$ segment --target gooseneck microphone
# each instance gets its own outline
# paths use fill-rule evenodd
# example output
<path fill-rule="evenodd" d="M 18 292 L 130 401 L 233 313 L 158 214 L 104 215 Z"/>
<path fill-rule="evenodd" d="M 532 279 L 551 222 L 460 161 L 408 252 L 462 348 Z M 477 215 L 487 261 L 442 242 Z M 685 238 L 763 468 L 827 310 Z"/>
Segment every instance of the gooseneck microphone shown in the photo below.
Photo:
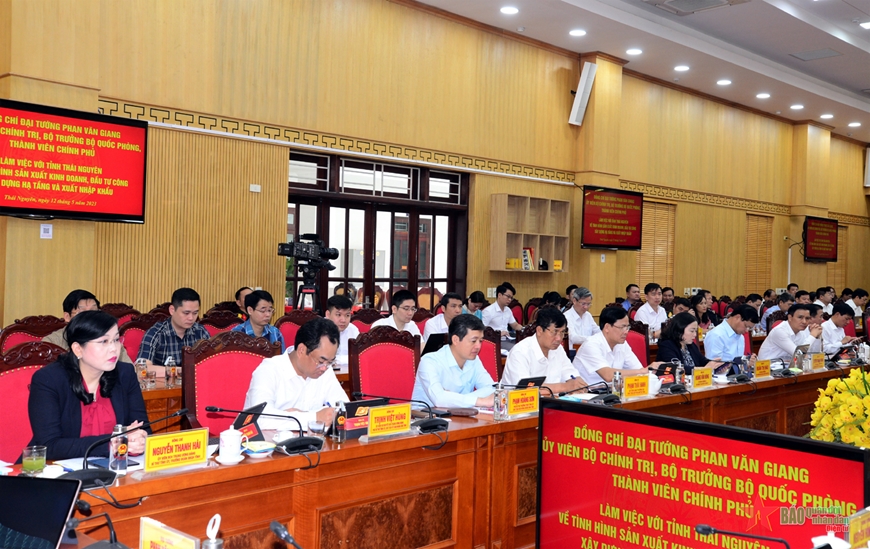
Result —
<path fill-rule="evenodd" d="M 286 527 L 277 521 L 272 521 L 270 524 L 270 528 L 273 533 L 280 539 L 285 542 L 292 545 L 297 549 L 302 549 L 297 543 L 294 538 L 290 535 Z"/>
<path fill-rule="evenodd" d="M 296 438 L 278 443 L 288 454 L 299 453 L 307 451 L 318 451 L 322 448 L 324 441 L 319 437 L 302 436 L 303 431 L 301 423 L 297 418 L 289 414 L 283 415 L 279 414 L 257 413 L 240 410 L 229 409 L 213 406 L 205 406 L 205 412 L 213 412 L 242 413 L 284 419 L 290 419 L 296 422 L 299 427 L 300 436 Z"/>
<path fill-rule="evenodd" d="M 588 390 L 596 386 L 603 386 L 605 389 L 608 385 L 606 381 L 600 381 L 602 382 L 597 382 L 587 386 L 579 387 L 575 389 L 558 393 L 559 397 L 565 396 L 584 389 Z"/>
<path fill-rule="evenodd" d="M 108 442 L 114 438 L 126 435 L 134 431 L 143 429 L 157 423 L 187 414 L 188 408 L 182 408 L 174 413 L 159 419 L 151 421 L 150 420 L 137 427 L 124 430 L 124 431 L 99 439 L 90 445 L 84 453 L 83 462 L 83 468 L 78 471 L 73 471 L 65 474 L 58 478 L 81 480 L 82 484 L 82 489 L 87 489 L 99 486 L 112 484 L 117 477 L 116 473 L 108 469 L 89 469 L 89 463 L 88 459 L 90 454 L 97 446 Z"/>
<path fill-rule="evenodd" d="M 108 513 L 101 513 L 93 516 L 80 519 L 76 518 L 70 518 L 67 522 L 67 528 L 70 530 L 74 530 L 80 523 L 96 519 L 101 517 L 105 518 L 107 526 L 109 530 L 109 541 L 102 540 L 87 546 L 87 547 L 97 549 L 129 549 L 127 546 L 117 541 L 116 533 Z"/>
<path fill-rule="evenodd" d="M 353 398 L 359 398 L 363 397 L 384 399 L 391 400 L 396 400 L 421 404 L 425 406 L 429 414 L 429 418 L 416 421 L 411 424 L 417 427 L 421 433 L 429 433 L 448 430 L 448 423 L 445 419 L 435 418 L 431 406 L 425 401 L 400 397 L 376 395 L 359 392 L 352 393 Z"/>
<path fill-rule="evenodd" d="M 744 538 L 782 543 L 787 549 L 791 549 L 789 544 L 785 539 L 769 537 L 745 533 L 717 529 L 705 524 L 698 524 L 695 528 L 696 532 L 701 535 L 724 534 L 731 536 Z"/>

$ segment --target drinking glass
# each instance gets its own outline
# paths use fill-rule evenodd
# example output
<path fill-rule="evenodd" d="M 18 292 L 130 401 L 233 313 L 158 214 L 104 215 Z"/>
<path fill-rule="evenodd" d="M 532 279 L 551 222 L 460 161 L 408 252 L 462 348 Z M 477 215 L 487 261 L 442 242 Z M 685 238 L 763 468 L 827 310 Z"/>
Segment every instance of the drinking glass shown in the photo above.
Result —
<path fill-rule="evenodd" d="M 46 446 L 29 446 L 24 448 L 22 455 L 22 474 L 29 476 L 35 476 L 42 472 L 46 464 Z"/>

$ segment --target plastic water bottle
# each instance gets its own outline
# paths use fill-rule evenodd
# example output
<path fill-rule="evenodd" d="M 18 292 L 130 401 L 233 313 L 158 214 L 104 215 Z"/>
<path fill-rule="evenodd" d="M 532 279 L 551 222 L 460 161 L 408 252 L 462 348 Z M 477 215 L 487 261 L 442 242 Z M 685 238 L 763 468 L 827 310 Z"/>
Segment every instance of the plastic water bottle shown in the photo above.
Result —
<path fill-rule="evenodd" d="M 113 437 L 110 441 L 110 458 L 109 469 L 120 475 L 125 475 L 127 471 L 128 441 L 127 435 Z M 124 432 L 124 426 L 120 424 L 116 424 L 113 430 L 114 435 Z"/>
<path fill-rule="evenodd" d="M 341 443 L 346 442 L 346 419 L 347 413 L 343 401 L 340 401 L 335 411 L 331 436 L 332 442 Z"/>
<path fill-rule="evenodd" d="M 168 388 L 172 387 L 175 385 L 177 374 L 177 367 L 173 357 L 169 355 L 165 360 L 164 364 L 165 368 L 165 386 Z"/>
<path fill-rule="evenodd" d="M 611 389 L 613 394 L 617 396 L 621 399 L 623 398 L 623 379 L 621 373 L 617 371 L 618 372 L 614 372 L 613 376 Z"/>
<path fill-rule="evenodd" d="M 497 421 L 508 419 L 507 408 L 507 390 L 503 388 L 501 382 L 499 382 L 494 393 L 494 403 L 493 412 L 494 420 Z"/>

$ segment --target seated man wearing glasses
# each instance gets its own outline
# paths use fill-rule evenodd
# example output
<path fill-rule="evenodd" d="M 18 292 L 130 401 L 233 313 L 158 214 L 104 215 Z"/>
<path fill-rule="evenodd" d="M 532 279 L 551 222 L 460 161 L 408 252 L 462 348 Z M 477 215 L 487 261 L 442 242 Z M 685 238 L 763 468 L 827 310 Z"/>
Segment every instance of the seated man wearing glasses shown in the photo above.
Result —
<path fill-rule="evenodd" d="M 372 328 L 380 326 L 388 326 L 400 331 L 406 331 L 414 335 L 421 336 L 420 330 L 416 324 L 412 319 L 417 310 L 417 303 L 414 294 L 408 290 L 399 290 L 392 295 L 392 315 L 377 321 L 372 324 Z"/>
<path fill-rule="evenodd" d="M 535 321 L 536 331 L 535 336 L 523 339 L 512 348 L 507 359 L 501 382 L 507 385 L 515 385 L 524 378 L 545 377 L 544 386 L 555 394 L 566 391 L 573 391 L 586 385 L 568 358 L 563 346 L 563 340 L 567 333 L 567 319 L 557 308 L 541 308 Z"/>
<path fill-rule="evenodd" d="M 310 421 L 319 420 L 330 426 L 334 413 L 333 407 L 338 401 L 349 402 L 348 398 L 337 379 L 332 367 L 335 363 L 340 337 L 338 329 L 333 322 L 323 318 L 316 318 L 304 324 L 296 333 L 293 351 L 264 359 L 254 372 L 246 396 L 244 408 L 267 402 L 264 414 L 290 415 L 298 419 L 304 430 Z M 294 420 L 262 416 L 258 421 L 262 429 L 296 429 L 297 425 Z"/>
<path fill-rule="evenodd" d="M 643 366 L 626 341 L 630 326 L 628 311 L 619 306 L 604 308 L 599 317 L 599 324 L 600 332 L 588 338 L 578 351 L 574 359 L 574 364 L 588 385 L 611 382 L 615 373 L 619 371 L 622 376 L 647 375 L 648 371 Z M 656 367 L 661 363 L 656 362 L 649 366 Z"/>
<path fill-rule="evenodd" d="M 256 290 L 245 296 L 245 309 L 248 319 L 242 324 L 234 327 L 232 331 L 238 331 L 254 337 L 263 337 L 271 344 L 279 342 L 283 353 L 286 347 L 283 336 L 279 330 L 269 323 L 274 313 L 274 300 L 269 292 L 262 290 Z"/>
<path fill-rule="evenodd" d="M 482 315 L 482 320 L 485 325 L 501 332 L 503 337 L 508 335 L 508 328 L 518 331 L 523 328 L 516 320 L 509 306 L 511 302 L 516 294 L 514 287 L 508 282 L 504 282 L 496 288 L 496 302 L 484 309 Z"/>

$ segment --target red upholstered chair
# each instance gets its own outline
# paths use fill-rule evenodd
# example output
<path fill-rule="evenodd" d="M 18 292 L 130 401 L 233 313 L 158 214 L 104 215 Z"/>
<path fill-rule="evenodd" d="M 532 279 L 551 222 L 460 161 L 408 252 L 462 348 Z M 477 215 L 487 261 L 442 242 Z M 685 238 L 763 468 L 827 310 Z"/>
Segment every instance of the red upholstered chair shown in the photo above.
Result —
<path fill-rule="evenodd" d="M 120 335 L 124 338 L 124 347 L 131 359 L 135 361 L 137 359 L 140 346 L 146 332 L 155 324 L 169 318 L 168 314 L 158 313 L 148 313 L 134 318 L 119 328 Z"/>
<path fill-rule="evenodd" d="M 58 359 L 66 351 L 58 346 L 40 341 L 23 343 L 12 348 L 0 358 L 0 397 L 4 403 L 0 410 L 0 460 L 13 463 L 18 459 L 22 450 L 32 438 L 32 432 L 29 421 L 28 409 L 29 387 L 32 376 L 36 370 Z"/>
<path fill-rule="evenodd" d="M 132 307 L 123 303 L 110 303 L 101 305 L 100 309 L 117 319 L 119 327 L 130 321 L 134 317 L 141 315 L 139 311 Z"/>
<path fill-rule="evenodd" d="M 353 391 L 378 395 L 392 396 L 410 399 L 412 395 L 417 367 L 420 359 L 420 337 L 405 331 L 400 332 L 390 327 L 377 327 L 349 341 L 349 368 Z"/>
<path fill-rule="evenodd" d="M 518 324 L 524 325 L 523 306 L 520 302 L 514 299 L 508 304 L 508 307 L 512 312 L 515 319 Z"/>
<path fill-rule="evenodd" d="M 217 310 L 210 313 L 203 317 L 200 323 L 208 332 L 211 337 L 223 332 L 229 331 L 244 322 L 238 315 L 238 314 L 228 310 Z"/>
<path fill-rule="evenodd" d="M 518 322 L 523 325 L 530 324 L 532 316 L 537 308 L 541 306 L 543 299 L 539 297 L 528 300 L 523 309 L 523 320 Z"/>
<path fill-rule="evenodd" d="M 503 372 L 503 368 L 501 352 L 501 333 L 490 327 L 486 327 L 484 331 L 484 337 L 479 355 L 478 355 L 484 367 L 496 382 L 500 380 Z"/>
<path fill-rule="evenodd" d="M 149 314 L 161 313 L 169 316 L 169 308 L 172 302 L 167 302 L 160 304 L 156 305 L 153 309 L 149 311 Z"/>
<path fill-rule="evenodd" d="M 364 308 L 353 314 L 351 318 L 351 323 L 355 325 L 359 329 L 360 333 L 366 333 L 370 330 L 373 323 L 385 317 L 376 309 L 370 308 Z"/>
<path fill-rule="evenodd" d="M 846 336 L 853 337 L 857 337 L 855 324 L 854 320 L 850 320 L 844 327 L 844 331 Z"/>
<path fill-rule="evenodd" d="M 630 320 L 634 320 L 635 316 L 636 316 L 637 312 L 644 304 L 641 300 L 630 307 L 629 312 L 629 318 Z"/>
<path fill-rule="evenodd" d="M 424 307 L 420 307 L 415 313 L 413 317 L 412 316 L 412 321 L 416 323 L 421 334 L 424 332 L 426 322 L 435 316 L 431 311 Z"/>
<path fill-rule="evenodd" d="M 285 346 L 289 347 L 294 345 L 296 333 L 301 326 L 314 318 L 318 318 L 317 314 L 309 310 L 299 310 L 297 309 L 289 312 L 276 321 L 275 327 L 278 328 L 284 338 Z"/>
<path fill-rule="evenodd" d="M 748 331 L 743 334 L 745 342 L 744 354 L 746 355 L 750 355 L 752 354 L 752 350 L 751 337 L 750 333 Z"/>
<path fill-rule="evenodd" d="M 263 338 L 256 338 L 240 332 L 223 332 L 207 340 L 201 340 L 193 347 L 184 347 L 182 354 L 182 395 L 183 407 L 187 408 L 186 424 L 191 428 L 207 427 L 211 436 L 216 436 L 231 425 L 237 414 L 211 413 L 205 411 L 206 406 L 216 406 L 234 409 L 242 409 L 253 372 L 263 360 L 281 353 L 280 343 L 270 344 Z"/>
<path fill-rule="evenodd" d="M 16 319 L 14 323 L 4 328 L 0 334 L 0 354 L 4 353 L 8 350 L 17 345 L 28 342 L 37 341 L 59 329 L 64 328 L 65 324 L 62 319 L 49 315 L 40 315 L 36 316 L 28 316 L 20 320 Z"/>
<path fill-rule="evenodd" d="M 780 322 L 787 318 L 787 311 L 778 310 L 771 313 L 768 317 L 768 327 L 766 331 L 768 333 Z"/>
<path fill-rule="evenodd" d="M 638 358 L 644 368 L 650 364 L 648 325 L 638 321 L 630 320 L 630 326 L 626 341 Z"/>

